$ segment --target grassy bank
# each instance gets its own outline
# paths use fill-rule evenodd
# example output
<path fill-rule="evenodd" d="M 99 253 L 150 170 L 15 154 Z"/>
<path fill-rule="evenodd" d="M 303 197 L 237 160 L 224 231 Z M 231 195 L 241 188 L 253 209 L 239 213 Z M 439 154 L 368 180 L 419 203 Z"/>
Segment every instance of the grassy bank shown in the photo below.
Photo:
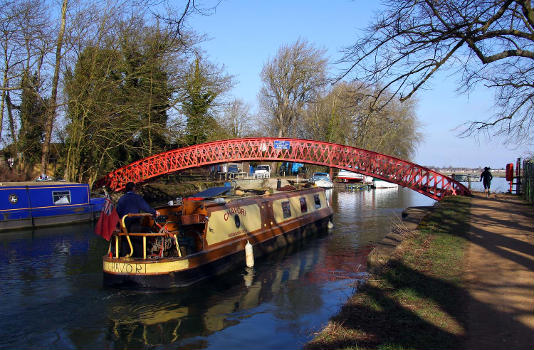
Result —
<path fill-rule="evenodd" d="M 304 347 L 306 349 L 448 349 L 461 347 L 465 330 L 466 316 L 462 302 L 465 298 L 462 279 L 464 254 L 467 241 L 465 234 L 469 229 L 470 199 L 465 197 L 451 197 L 443 200 L 421 223 L 418 230 L 406 232 L 403 240 L 390 256 L 386 264 L 372 274 L 368 282 L 343 306 L 338 315 L 332 318 L 326 328 Z"/>

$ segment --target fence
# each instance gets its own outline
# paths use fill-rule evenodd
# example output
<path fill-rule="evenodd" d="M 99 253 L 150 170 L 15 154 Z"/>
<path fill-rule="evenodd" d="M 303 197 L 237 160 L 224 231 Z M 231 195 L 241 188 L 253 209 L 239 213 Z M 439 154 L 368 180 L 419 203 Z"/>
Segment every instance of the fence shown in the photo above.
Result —
<path fill-rule="evenodd" d="M 521 179 L 521 192 L 526 200 L 527 200 L 531 203 L 534 203 L 534 160 L 524 160 L 523 163 L 523 175 Z"/>

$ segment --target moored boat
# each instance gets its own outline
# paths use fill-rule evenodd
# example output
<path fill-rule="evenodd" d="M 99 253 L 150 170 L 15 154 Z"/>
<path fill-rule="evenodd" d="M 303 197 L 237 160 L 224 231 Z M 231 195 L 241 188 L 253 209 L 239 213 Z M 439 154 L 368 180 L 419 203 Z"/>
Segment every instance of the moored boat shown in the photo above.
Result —
<path fill-rule="evenodd" d="M 357 173 L 342 169 L 338 172 L 337 179 L 341 182 L 347 183 L 364 182 L 365 176 Z"/>
<path fill-rule="evenodd" d="M 333 188 L 333 183 L 330 178 L 330 174 L 321 172 L 315 172 L 309 180 L 309 182 L 314 184 L 318 187 L 325 188 Z"/>
<path fill-rule="evenodd" d="M 89 186 L 85 184 L 64 182 L 2 182 L 0 186 L 0 231 L 38 227 L 72 223 L 94 220 L 101 211 L 105 198 L 91 198 Z"/>
<path fill-rule="evenodd" d="M 398 188 L 398 184 L 393 183 L 386 181 L 380 179 L 374 178 L 372 184 L 373 182 L 373 187 L 377 189 L 390 188 Z"/>
<path fill-rule="evenodd" d="M 114 234 L 110 242 L 110 247 L 107 255 L 103 257 L 104 285 L 128 285 L 153 288 L 182 287 L 187 286 L 210 276 L 222 273 L 245 263 L 245 247 L 249 242 L 253 247 L 253 257 L 264 255 L 313 233 L 326 231 L 333 212 L 327 202 L 325 191 L 319 187 L 308 189 L 241 198 L 185 199 L 181 205 L 167 206 L 158 209 L 160 216 L 154 219 L 150 214 L 132 214 L 128 216 L 141 216 L 143 225 L 148 228 L 152 227 L 152 232 L 133 233 L 127 232 L 124 222 L 125 216 L 121 221 L 121 231 Z"/>

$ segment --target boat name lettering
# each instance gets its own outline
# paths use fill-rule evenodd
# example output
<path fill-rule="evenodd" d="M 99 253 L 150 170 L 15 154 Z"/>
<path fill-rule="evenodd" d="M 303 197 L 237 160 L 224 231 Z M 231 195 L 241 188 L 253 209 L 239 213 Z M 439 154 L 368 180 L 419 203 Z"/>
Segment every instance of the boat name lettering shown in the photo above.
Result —
<path fill-rule="evenodd" d="M 144 264 L 139 264 L 123 263 L 113 262 L 115 263 L 111 263 L 111 270 L 112 272 L 123 273 L 146 273 L 146 265 Z"/>
<path fill-rule="evenodd" d="M 229 219 L 230 215 L 237 214 L 241 215 L 246 216 L 246 211 L 244 208 L 240 207 L 233 207 L 227 209 L 224 215 L 224 220 L 226 221 Z"/>
<path fill-rule="evenodd" d="M 246 233 L 244 230 L 240 230 L 229 234 L 228 235 L 229 238 L 238 236 L 242 235 Z"/>

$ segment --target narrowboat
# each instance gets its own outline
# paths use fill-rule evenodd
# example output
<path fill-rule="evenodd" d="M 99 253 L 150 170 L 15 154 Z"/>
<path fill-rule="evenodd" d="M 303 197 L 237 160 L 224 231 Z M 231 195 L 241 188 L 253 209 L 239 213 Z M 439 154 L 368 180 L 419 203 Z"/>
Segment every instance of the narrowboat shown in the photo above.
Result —
<path fill-rule="evenodd" d="M 333 212 L 327 201 L 324 188 L 314 188 L 246 197 L 231 196 L 206 199 L 198 198 L 186 199 L 179 205 L 170 205 L 156 209 L 161 214 L 154 219 L 151 214 L 129 214 L 120 219 L 120 231 L 113 233 L 108 252 L 103 258 L 103 272 L 104 284 L 108 286 L 126 285 L 143 288 L 155 288 L 186 287 L 208 277 L 222 273 L 238 266 L 244 266 L 246 258 L 251 259 L 244 252 L 252 247 L 253 258 L 263 255 L 315 233 L 327 231 Z M 142 227 L 151 232 L 128 232 L 124 223 L 128 216 L 140 216 Z"/>
<path fill-rule="evenodd" d="M 39 227 L 80 222 L 94 220 L 100 214 L 105 198 L 91 198 L 88 184 L 61 182 L 2 182 L 0 186 L 0 231 Z"/>

